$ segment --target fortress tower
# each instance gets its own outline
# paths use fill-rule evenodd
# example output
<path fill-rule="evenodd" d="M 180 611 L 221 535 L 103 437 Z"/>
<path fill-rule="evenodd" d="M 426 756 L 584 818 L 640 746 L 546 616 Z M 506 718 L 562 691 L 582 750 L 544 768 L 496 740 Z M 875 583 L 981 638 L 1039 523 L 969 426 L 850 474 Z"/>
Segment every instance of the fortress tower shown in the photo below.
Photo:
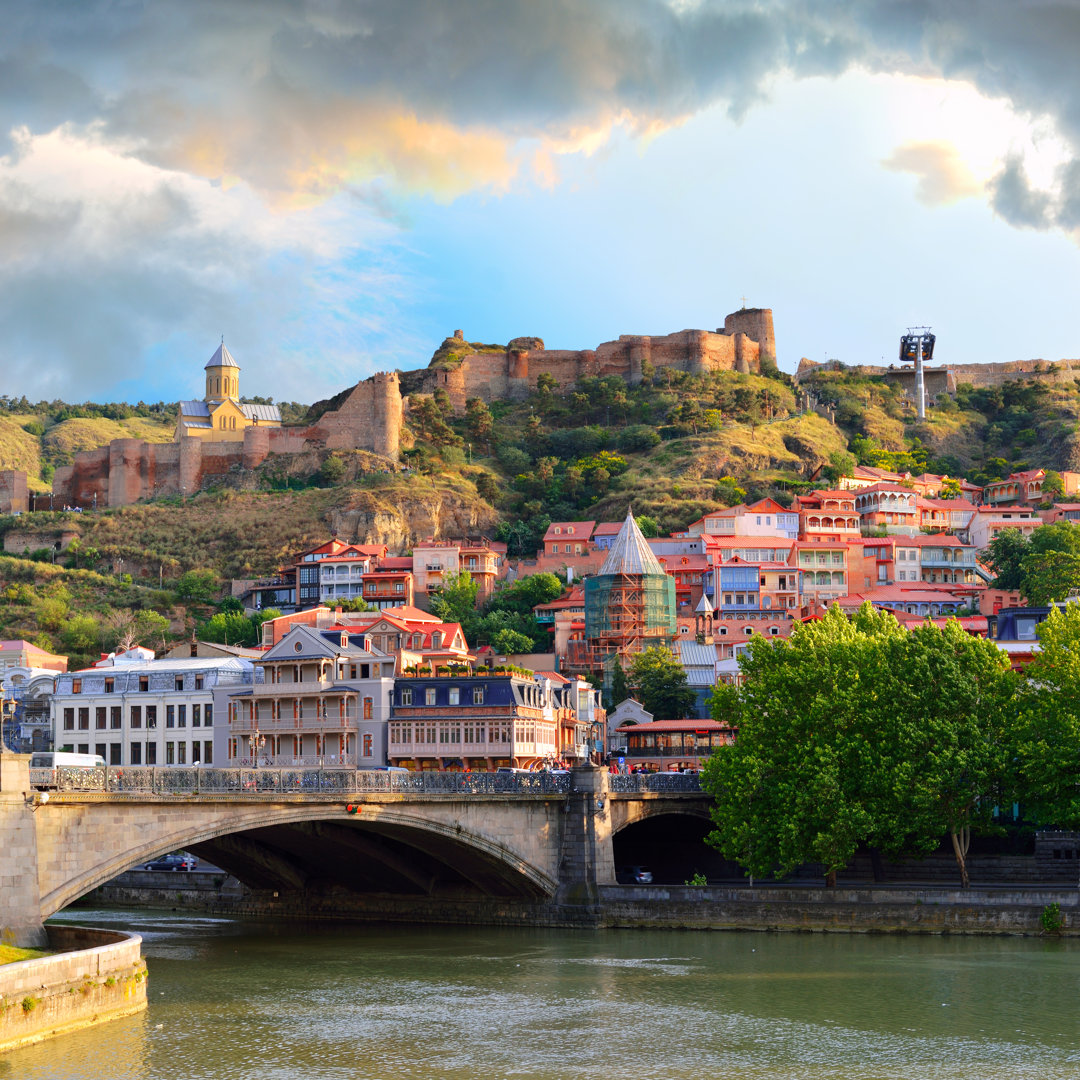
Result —
<path fill-rule="evenodd" d="M 773 323 L 773 314 L 771 309 L 752 308 L 744 308 L 726 316 L 722 333 L 732 336 L 743 333 L 753 342 L 757 342 L 760 358 L 769 357 L 775 364 L 776 350 Z"/>

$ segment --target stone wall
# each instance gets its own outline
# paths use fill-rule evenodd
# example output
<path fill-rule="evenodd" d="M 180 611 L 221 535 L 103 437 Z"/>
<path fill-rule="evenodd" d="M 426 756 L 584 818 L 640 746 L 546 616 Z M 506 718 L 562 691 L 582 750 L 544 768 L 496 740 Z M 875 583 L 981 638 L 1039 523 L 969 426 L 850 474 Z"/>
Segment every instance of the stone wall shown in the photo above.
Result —
<path fill-rule="evenodd" d="M 1035 381 L 1055 385 L 1070 384 L 1080 377 L 1080 360 L 1063 359 L 1058 361 L 1033 360 L 1012 362 L 948 365 L 924 368 L 924 375 L 928 397 L 932 398 L 942 392 L 955 394 L 957 385 L 967 383 L 977 388 L 998 386 L 1010 381 Z M 874 377 L 881 377 L 898 382 L 912 395 L 914 390 L 914 365 L 891 365 L 887 367 L 868 365 L 846 365 L 834 360 L 823 364 L 802 357 L 795 376 L 796 383 L 818 370 L 833 370 Z"/>
<path fill-rule="evenodd" d="M 170 443 L 149 443 L 134 439 L 114 439 L 107 447 L 76 453 L 73 465 L 56 469 L 53 483 L 54 501 L 57 506 L 120 506 L 168 495 L 191 495 L 213 480 L 240 469 L 254 469 L 272 454 L 293 454 L 322 449 L 361 449 L 398 459 L 403 406 L 397 374 L 380 374 L 357 384 L 338 410 L 329 411 L 307 428 L 248 427 L 242 441 L 205 441 L 191 435 Z"/>
<path fill-rule="evenodd" d="M 647 366 L 657 369 L 668 368 L 696 373 L 725 370 L 759 373 L 763 356 L 775 361 L 775 345 L 772 316 L 770 309 L 745 309 L 727 316 L 724 327 L 715 331 L 685 330 L 662 336 L 623 335 L 592 350 L 552 350 L 544 348 L 541 339 L 515 339 L 502 351 L 486 351 L 467 354 L 453 370 L 430 369 L 422 388 L 429 394 L 439 387 L 447 391 L 456 411 L 463 412 L 467 398 L 522 400 L 534 388 L 541 373 L 551 375 L 564 390 L 570 388 L 582 377 L 618 376 L 632 385 L 639 383 Z"/>
<path fill-rule="evenodd" d="M 27 511 L 29 507 L 29 498 L 26 472 L 19 470 L 0 470 L 0 513 L 7 514 Z"/>
<path fill-rule="evenodd" d="M 0 966 L 0 1052 L 140 1011 L 146 1008 L 146 968 L 141 956 L 139 935 L 76 927 L 49 927 L 49 948 L 58 951 L 53 955 Z"/>

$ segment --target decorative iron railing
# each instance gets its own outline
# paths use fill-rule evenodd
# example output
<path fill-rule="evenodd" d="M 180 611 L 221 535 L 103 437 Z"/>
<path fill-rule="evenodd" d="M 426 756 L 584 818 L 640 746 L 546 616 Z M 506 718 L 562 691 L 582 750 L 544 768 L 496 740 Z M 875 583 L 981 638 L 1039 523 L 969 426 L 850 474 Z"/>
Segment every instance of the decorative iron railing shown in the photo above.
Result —
<path fill-rule="evenodd" d="M 609 776 L 609 790 L 613 793 L 698 793 L 702 791 L 697 774 L 660 772 Z"/>
<path fill-rule="evenodd" d="M 30 783 L 34 788 L 56 792 L 178 795 L 297 794 L 303 795 L 369 793 L 454 794 L 559 795 L 570 792 L 570 773 L 530 772 L 416 772 L 330 768 L 215 768 L 126 766 L 122 767 L 30 769 Z"/>

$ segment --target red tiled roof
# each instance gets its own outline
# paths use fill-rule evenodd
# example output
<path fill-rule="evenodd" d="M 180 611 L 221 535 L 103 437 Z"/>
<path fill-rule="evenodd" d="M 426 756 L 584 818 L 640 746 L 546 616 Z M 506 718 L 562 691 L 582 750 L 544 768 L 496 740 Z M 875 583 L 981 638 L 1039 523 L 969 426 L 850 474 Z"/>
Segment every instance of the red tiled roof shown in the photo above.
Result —
<path fill-rule="evenodd" d="M 731 730 L 730 725 L 722 724 L 709 718 L 708 720 L 665 720 L 639 724 L 628 722 L 621 725 L 617 730 L 624 731 L 664 732 L 681 731 L 686 732 Z"/>
<path fill-rule="evenodd" d="M 577 540 L 588 541 L 592 536 L 596 525 L 595 521 L 572 521 L 568 522 L 552 522 L 545 533 L 542 542 L 559 539 L 570 536 Z"/>

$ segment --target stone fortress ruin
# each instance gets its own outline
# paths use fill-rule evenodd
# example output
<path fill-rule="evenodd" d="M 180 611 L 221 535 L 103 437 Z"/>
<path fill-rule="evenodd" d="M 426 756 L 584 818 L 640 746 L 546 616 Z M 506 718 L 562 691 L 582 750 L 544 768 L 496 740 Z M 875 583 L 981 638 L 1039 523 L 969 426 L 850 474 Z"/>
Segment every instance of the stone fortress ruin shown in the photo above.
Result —
<path fill-rule="evenodd" d="M 540 374 L 548 373 L 567 389 L 583 377 L 617 375 L 636 385 L 650 369 L 672 368 L 690 372 L 726 370 L 759 373 L 763 362 L 776 363 L 772 312 L 768 309 L 743 309 L 726 317 L 724 327 L 716 331 L 686 330 L 664 336 L 623 335 L 592 350 L 547 350 L 539 338 L 516 338 L 507 345 L 474 351 L 459 332 L 445 342 L 428 368 L 406 373 L 378 373 L 331 400 L 329 407 L 307 426 L 269 426 L 257 423 L 224 432 L 219 440 L 210 421 L 199 435 L 185 434 L 182 423 L 172 443 L 154 443 L 133 439 L 114 439 L 109 445 L 75 454 L 73 464 L 55 470 L 52 498 L 55 506 L 120 506 L 168 495 L 189 495 L 235 471 L 254 469 L 275 454 L 295 454 L 329 450 L 365 450 L 396 461 L 399 457 L 402 422 L 408 410 L 408 397 L 402 396 L 402 379 L 417 393 L 432 393 L 442 386 L 448 393 L 455 410 L 463 413 L 468 397 L 522 399 L 535 387 Z M 229 356 L 229 375 L 238 379 L 239 368 Z M 212 408 L 216 400 L 208 378 L 207 401 Z M 206 371 L 216 372 L 221 363 L 212 358 Z M 230 396 L 239 400 L 238 381 Z"/>
<path fill-rule="evenodd" d="M 573 386 L 581 377 L 618 375 L 632 385 L 640 383 L 648 369 L 670 368 L 697 373 L 726 370 L 758 374 L 763 363 L 775 365 L 776 354 L 772 310 L 745 308 L 726 317 L 724 327 L 715 331 L 685 330 L 664 336 L 621 335 L 617 340 L 602 343 L 592 350 L 548 350 L 540 338 L 515 338 L 503 349 L 471 350 L 460 329 L 440 347 L 448 358 L 430 367 L 420 387 L 428 393 L 440 387 L 447 392 L 456 412 L 463 412 L 467 398 L 522 400 L 534 389 L 540 374 L 550 374 L 564 389 Z"/>

